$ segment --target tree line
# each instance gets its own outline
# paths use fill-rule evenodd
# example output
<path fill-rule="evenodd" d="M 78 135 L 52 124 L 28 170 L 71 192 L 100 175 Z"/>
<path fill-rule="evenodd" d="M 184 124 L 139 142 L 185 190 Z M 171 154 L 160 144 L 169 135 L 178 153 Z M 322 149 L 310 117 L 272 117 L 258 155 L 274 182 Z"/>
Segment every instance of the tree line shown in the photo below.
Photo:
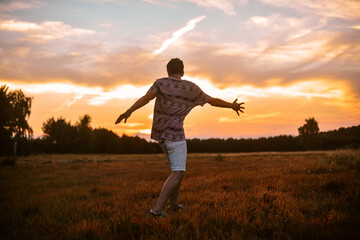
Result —
<path fill-rule="evenodd" d="M 246 152 L 256 152 L 277 151 L 281 152 L 292 151 L 317 150 L 333 150 L 343 148 L 349 148 L 356 149 L 360 148 L 360 125 L 356 126 L 324 132 L 319 132 L 317 135 L 311 136 L 312 146 L 303 140 L 304 136 L 300 135 L 296 136 L 288 135 L 282 135 L 278 136 L 244 139 L 233 139 L 235 138 L 221 139 L 216 138 L 208 139 L 191 139 L 187 141 L 189 152 L 199 152 L 201 153 L 210 152 L 214 153 L 219 152 L 231 153 Z"/>
<path fill-rule="evenodd" d="M 27 121 L 30 114 L 32 98 L 26 97 L 21 90 L 9 91 L 8 87 L 1 85 L 0 92 L 0 155 L 22 155 L 48 153 L 86 153 L 107 154 L 158 153 L 162 152 L 157 143 L 151 142 L 136 136 L 118 135 L 112 131 L 104 128 L 91 128 L 91 117 L 86 114 L 80 117 L 78 122 L 73 124 L 62 117 L 56 119 L 52 117 L 45 121 L 42 126 L 43 136 L 38 138 L 32 138 L 32 130 Z M 299 136 L 285 135 L 247 139 L 243 138 L 239 139 L 230 138 L 226 139 L 215 138 L 207 139 L 200 139 L 196 138 L 187 140 L 188 152 L 192 153 L 213 152 L 234 152 L 285 151 L 320 150 L 328 150 L 340 148 L 360 148 L 360 125 L 351 127 L 324 132 L 320 132 L 317 121 L 313 118 L 305 119 L 304 125 L 298 128 Z"/>
<path fill-rule="evenodd" d="M 45 136 L 29 141 L 28 153 L 104 153 L 108 154 L 123 153 L 131 154 L 132 153 L 155 153 L 160 152 L 159 146 L 155 143 L 146 141 L 145 139 L 138 137 L 132 137 L 124 135 L 121 137 L 112 131 L 102 128 L 97 128 L 93 129 L 90 124 L 92 119 L 89 115 L 85 114 L 73 125 L 61 117 L 57 119 L 51 118 L 44 122 L 42 126 L 42 130 Z"/>
<path fill-rule="evenodd" d="M 128 154 L 137 153 L 141 154 L 150 153 L 160 153 L 162 152 L 157 143 L 148 141 L 137 136 L 118 135 L 112 131 L 104 128 L 97 128 L 93 129 L 90 125 L 92 118 L 88 115 L 84 115 L 73 125 L 61 117 L 57 119 L 51 118 L 44 122 L 42 128 L 44 135 L 43 137 L 29 140 L 26 153 L 87 153 Z M 196 138 L 187 140 L 188 150 L 189 153 L 210 153 L 222 152 L 226 153 L 249 152 L 274 151 L 292 151 L 315 150 L 328 150 L 340 148 L 360 148 L 360 125 L 326 132 L 319 132 L 317 127 L 313 132 L 302 128 L 310 128 L 309 124 L 318 124 L 314 118 L 309 118 L 303 127 L 299 127 L 299 136 L 285 135 L 267 137 L 240 139 L 230 138 L 224 139 L 218 138 L 202 139 Z"/>

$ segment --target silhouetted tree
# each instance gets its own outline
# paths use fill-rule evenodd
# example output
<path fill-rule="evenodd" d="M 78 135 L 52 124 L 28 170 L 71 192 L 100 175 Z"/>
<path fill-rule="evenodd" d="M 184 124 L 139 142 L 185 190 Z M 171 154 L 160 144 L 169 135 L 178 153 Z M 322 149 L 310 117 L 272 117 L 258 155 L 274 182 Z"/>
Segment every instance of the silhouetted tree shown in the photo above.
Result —
<path fill-rule="evenodd" d="M 77 138 L 77 131 L 76 127 L 72 126 L 70 122 L 66 122 L 66 120 L 61 117 L 56 120 L 52 117 L 43 123 L 42 129 L 45 135 L 45 139 L 51 147 L 53 152 L 62 153 L 72 153 L 76 152 Z"/>
<path fill-rule="evenodd" d="M 26 97 L 21 90 L 8 91 L 10 88 L 3 84 L 0 88 L 0 155 L 8 154 L 12 151 L 12 147 L 15 140 L 18 144 L 18 149 L 21 151 L 26 144 L 28 139 L 32 136 L 32 130 L 28 123 L 27 119 L 30 116 L 32 99 L 31 97 Z"/>
<path fill-rule="evenodd" d="M 113 132 L 104 128 L 98 128 L 93 130 L 95 144 L 93 146 L 93 152 L 96 153 L 121 153 L 125 152 L 121 144 L 121 140 L 119 136 Z"/>
<path fill-rule="evenodd" d="M 80 117 L 80 121 L 76 124 L 77 134 L 77 152 L 80 153 L 90 153 L 92 152 L 92 148 L 94 144 L 94 134 L 92 129 L 90 125 L 91 121 L 91 117 L 86 114 L 82 117 Z"/>
<path fill-rule="evenodd" d="M 318 123 L 315 119 L 314 117 L 306 119 L 305 120 L 306 123 L 302 126 L 298 128 L 300 145 L 304 147 L 308 150 L 311 149 L 315 149 L 319 144 L 318 133 L 319 135 L 319 128 Z"/>

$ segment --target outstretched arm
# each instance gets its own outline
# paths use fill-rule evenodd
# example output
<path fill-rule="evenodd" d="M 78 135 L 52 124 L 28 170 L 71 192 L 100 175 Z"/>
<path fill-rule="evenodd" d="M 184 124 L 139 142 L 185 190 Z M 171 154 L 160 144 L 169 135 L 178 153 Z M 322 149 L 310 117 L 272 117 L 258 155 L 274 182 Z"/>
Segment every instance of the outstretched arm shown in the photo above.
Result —
<path fill-rule="evenodd" d="M 139 99 L 125 112 L 119 116 L 115 123 L 116 124 L 120 123 L 124 118 L 124 122 L 125 124 L 127 120 L 134 111 L 142 107 L 148 103 L 150 103 L 148 102 L 156 97 L 155 93 L 149 92 L 148 93 Z"/>
<path fill-rule="evenodd" d="M 213 106 L 217 107 L 226 108 L 232 108 L 239 116 L 239 111 L 243 113 L 242 109 L 246 109 L 240 105 L 243 105 L 244 103 L 245 102 L 239 103 L 237 103 L 237 99 L 235 99 L 233 103 L 227 102 L 221 99 L 217 98 L 212 98 L 208 103 Z"/>

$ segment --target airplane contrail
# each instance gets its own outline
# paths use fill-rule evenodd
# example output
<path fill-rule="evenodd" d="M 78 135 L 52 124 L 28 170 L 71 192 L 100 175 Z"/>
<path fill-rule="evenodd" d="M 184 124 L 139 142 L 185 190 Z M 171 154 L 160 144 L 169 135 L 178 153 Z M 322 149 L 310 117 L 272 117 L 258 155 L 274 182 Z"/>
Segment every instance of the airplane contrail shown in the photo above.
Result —
<path fill-rule="evenodd" d="M 183 35 L 188 32 L 194 29 L 197 23 L 198 23 L 207 17 L 205 15 L 189 20 L 185 27 L 182 28 L 173 33 L 172 37 L 168 39 L 164 42 L 163 43 L 161 47 L 153 52 L 154 55 L 157 55 L 161 53 L 165 50 L 173 43 L 177 40 Z"/>
<path fill-rule="evenodd" d="M 55 112 L 68 108 L 83 97 L 84 95 L 82 92 L 81 94 L 77 94 L 73 99 L 72 101 L 67 100 L 64 102 L 63 103 L 61 106 L 53 110 Z"/>

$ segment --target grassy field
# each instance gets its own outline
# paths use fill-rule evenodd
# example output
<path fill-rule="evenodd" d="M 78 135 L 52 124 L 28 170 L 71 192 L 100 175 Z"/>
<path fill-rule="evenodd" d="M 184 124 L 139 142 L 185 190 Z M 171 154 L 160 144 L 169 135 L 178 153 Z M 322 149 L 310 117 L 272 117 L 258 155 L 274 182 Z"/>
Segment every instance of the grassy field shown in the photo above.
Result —
<path fill-rule="evenodd" d="M 180 201 L 184 206 L 183 210 L 176 212 L 169 212 L 166 218 L 154 218 L 147 213 L 153 207 L 160 190 L 170 171 L 163 155 L 53 155 L 35 156 L 20 158 L 15 166 L 0 167 L 0 239 L 344 239 L 360 239 L 360 151 L 345 150 L 333 152 L 276 153 L 242 154 L 189 154 L 187 168 L 180 195 Z"/>

